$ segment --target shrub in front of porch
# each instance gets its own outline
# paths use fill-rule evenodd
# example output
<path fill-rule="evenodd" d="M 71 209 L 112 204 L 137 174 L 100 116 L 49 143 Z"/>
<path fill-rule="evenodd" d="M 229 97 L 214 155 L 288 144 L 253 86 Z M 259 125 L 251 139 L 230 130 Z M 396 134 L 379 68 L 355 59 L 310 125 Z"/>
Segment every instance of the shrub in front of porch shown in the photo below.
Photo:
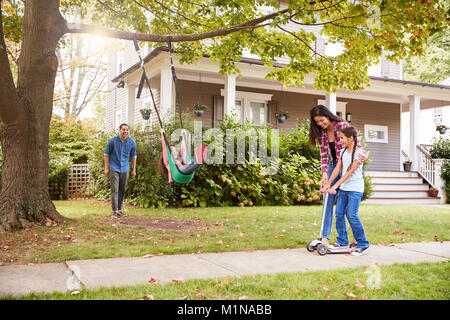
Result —
<path fill-rule="evenodd" d="M 228 206 L 279 205 L 302 204 L 316 204 L 321 201 L 317 191 L 320 187 L 320 162 L 312 156 L 313 152 L 301 155 L 302 151 L 294 152 L 298 145 L 282 138 L 279 140 L 280 158 L 271 164 L 277 168 L 276 175 L 265 174 L 264 168 L 268 166 L 258 161 L 249 162 L 249 136 L 262 134 L 257 128 L 248 122 L 242 126 L 231 117 L 226 117 L 219 130 L 223 133 L 228 129 L 239 129 L 241 134 L 245 135 L 245 159 L 244 163 L 226 164 L 224 152 L 224 164 L 207 164 L 196 171 L 193 181 L 185 185 L 169 184 L 167 178 L 157 173 L 157 164 L 161 150 L 161 141 L 159 128 L 155 126 L 150 130 L 139 127 L 130 130 L 130 136 L 137 142 L 137 177 L 133 180 L 129 179 L 127 195 L 128 200 L 137 205 L 145 207 L 185 206 Z M 108 139 L 115 134 L 107 133 L 96 137 L 90 164 L 91 173 L 96 180 L 98 188 L 96 198 L 110 198 L 109 182 L 103 173 L 103 151 Z M 166 124 L 165 129 L 168 138 L 175 129 L 179 128 L 178 119 Z M 289 141 L 307 141 L 303 130 L 297 130 L 298 136 L 296 140 L 291 133 Z M 184 122 L 186 130 L 193 132 L 193 121 L 187 116 Z M 268 154 L 271 155 L 271 139 L 269 135 L 268 140 Z M 219 141 L 226 151 L 226 139 Z M 217 136 L 213 135 L 207 143 L 213 143 Z"/>

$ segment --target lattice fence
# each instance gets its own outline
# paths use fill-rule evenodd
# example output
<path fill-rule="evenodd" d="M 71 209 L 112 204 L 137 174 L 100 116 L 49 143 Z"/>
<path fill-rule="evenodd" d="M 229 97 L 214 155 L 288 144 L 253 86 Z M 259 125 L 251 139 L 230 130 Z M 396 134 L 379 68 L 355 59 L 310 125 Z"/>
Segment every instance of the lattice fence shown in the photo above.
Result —
<path fill-rule="evenodd" d="M 71 199 L 76 198 L 88 198 L 94 196 L 95 192 L 95 180 L 90 176 L 89 171 L 89 166 L 86 164 L 75 164 L 70 167 L 69 172 L 68 178 L 66 186 L 67 194 L 67 198 Z"/>

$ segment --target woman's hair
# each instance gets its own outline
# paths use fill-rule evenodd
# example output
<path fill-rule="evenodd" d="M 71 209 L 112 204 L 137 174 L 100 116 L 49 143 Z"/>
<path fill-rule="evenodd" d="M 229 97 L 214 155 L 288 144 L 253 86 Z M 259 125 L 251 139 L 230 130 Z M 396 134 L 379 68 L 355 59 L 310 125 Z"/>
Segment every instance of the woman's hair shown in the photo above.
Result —
<path fill-rule="evenodd" d="M 348 138 L 353 137 L 354 143 L 351 162 L 352 164 L 354 160 L 354 156 L 358 141 L 357 134 L 357 130 L 353 127 L 347 127 L 341 130 L 341 132 Z M 345 150 L 344 151 L 345 153 Z"/>
<path fill-rule="evenodd" d="M 328 108 L 322 105 L 317 105 L 317 106 L 310 110 L 310 123 L 309 140 L 310 144 L 314 145 L 318 142 L 318 138 L 320 134 L 323 129 L 315 123 L 314 117 L 318 116 L 322 116 L 326 117 L 331 121 L 337 122 L 341 122 L 346 121 L 331 112 Z"/>
<path fill-rule="evenodd" d="M 163 155 L 161 152 L 158 163 L 157 170 L 160 174 L 164 176 L 168 176 L 168 171 L 164 163 Z"/>

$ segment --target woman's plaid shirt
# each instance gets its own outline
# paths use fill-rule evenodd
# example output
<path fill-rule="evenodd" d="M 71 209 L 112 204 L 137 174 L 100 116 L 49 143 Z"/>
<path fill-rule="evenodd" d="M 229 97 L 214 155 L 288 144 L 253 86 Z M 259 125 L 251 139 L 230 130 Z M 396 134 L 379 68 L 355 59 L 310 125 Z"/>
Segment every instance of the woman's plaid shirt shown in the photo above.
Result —
<path fill-rule="evenodd" d="M 328 137 L 326 131 L 322 129 L 321 134 L 318 138 L 320 150 L 321 160 L 321 172 L 328 172 L 328 163 L 329 159 L 332 159 L 331 152 L 329 146 Z M 341 151 L 343 149 L 343 145 L 340 142 L 339 133 L 342 129 L 351 126 L 347 122 L 333 122 L 334 128 L 335 143 L 336 155 L 336 160 L 338 161 L 340 157 Z M 359 147 L 359 142 L 358 145 Z"/>

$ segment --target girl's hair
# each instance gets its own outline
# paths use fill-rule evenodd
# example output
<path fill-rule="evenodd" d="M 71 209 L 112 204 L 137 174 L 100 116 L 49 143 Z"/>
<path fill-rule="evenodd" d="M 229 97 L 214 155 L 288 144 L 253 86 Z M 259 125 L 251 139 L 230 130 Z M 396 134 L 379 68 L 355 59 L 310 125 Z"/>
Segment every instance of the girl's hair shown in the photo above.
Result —
<path fill-rule="evenodd" d="M 317 106 L 310 110 L 310 123 L 309 140 L 310 144 L 314 145 L 318 142 L 318 138 L 320 134 L 323 129 L 315 123 L 314 117 L 318 116 L 322 116 L 327 117 L 330 121 L 337 122 L 341 122 L 346 121 L 331 112 L 328 108 L 322 105 L 317 105 Z"/>
<path fill-rule="evenodd" d="M 157 169 L 160 174 L 164 176 L 168 176 L 168 171 L 164 163 L 163 155 L 162 152 L 159 158 Z"/>
<path fill-rule="evenodd" d="M 353 127 L 347 127 L 341 130 L 341 131 L 347 138 L 352 137 L 353 137 L 354 143 L 352 154 L 352 157 L 351 162 L 352 164 L 354 160 L 354 156 L 358 141 L 357 134 L 357 130 Z M 345 152 L 345 151 L 347 148 L 343 151 Z M 349 167 L 350 169 L 350 166 Z"/>

